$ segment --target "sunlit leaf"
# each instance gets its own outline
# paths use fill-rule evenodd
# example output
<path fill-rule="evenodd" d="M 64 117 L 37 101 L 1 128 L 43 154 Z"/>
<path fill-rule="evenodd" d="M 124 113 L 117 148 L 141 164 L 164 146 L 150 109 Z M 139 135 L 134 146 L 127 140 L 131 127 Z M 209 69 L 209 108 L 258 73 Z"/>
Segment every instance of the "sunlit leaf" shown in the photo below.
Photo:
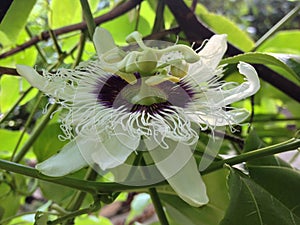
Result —
<path fill-rule="evenodd" d="M 15 104 L 22 94 L 22 92 L 26 91 L 30 86 L 28 82 L 24 79 L 20 77 L 6 76 L 2 76 L 0 82 L 0 88 L 1 86 L 0 93 L 0 111 L 3 113 L 7 112 L 11 107 Z M 38 90 L 32 90 L 20 103 L 21 105 L 24 104 L 30 100 L 36 95 L 37 91 Z"/>
<path fill-rule="evenodd" d="M 148 1 L 144 1 L 141 6 L 140 13 L 140 15 L 142 15 L 144 19 L 148 22 L 148 24 L 152 26 L 154 22 L 155 16 L 155 11 L 153 11 Z"/>
<path fill-rule="evenodd" d="M 52 29 L 54 29 L 72 24 L 82 22 L 82 12 L 80 4 L 80 1 L 68 0 L 61 1 L 59 0 L 52 0 L 50 5 L 51 9 L 48 16 L 50 23 Z M 89 2 L 92 13 L 93 13 L 97 6 L 98 1 L 94 0 L 90 0 Z"/>
<path fill-rule="evenodd" d="M 151 29 L 146 19 L 141 15 L 138 17 L 136 11 L 131 11 L 131 14 L 125 14 L 113 20 L 103 24 L 104 25 L 100 26 L 106 29 L 111 33 L 114 38 L 115 42 L 120 45 L 128 44 L 125 41 L 126 37 L 132 32 L 136 30 L 137 23 L 138 25 L 137 29 L 142 35 L 146 35 L 150 34 L 151 30 Z M 137 19 L 139 19 L 138 23 Z"/>
<path fill-rule="evenodd" d="M 15 131 L 3 129 L 0 129 L 0 152 L 2 152 L 2 154 L 5 152 L 9 153 L 10 156 L 15 147 L 20 137 L 22 132 L 20 131 Z M 24 144 L 29 137 L 30 136 L 26 133 L 25 133 L 21 142 L 20 145 L 21 146 Z"/>
<path fill-rule="evenodd" d="M 254 43 L 250 37 L 249 38 L 248 34 L 243 31 L 233 22 L 224 16 L 206 11 L 203 6 L 200 11 L 199 9 L 197 13 L 201 20 L 217 33 L 220 34 L 227 34 L 228 36 L 228 41 L 237 47 L 244 51 L 249 51 L 254 47 Z"/>
<path fill-rule="evenodd" d="M 256 51 L 269 52 L 295 54 L 300 54 L 300 48 L 299 41 L 296 40 L 300 40 L 300 31 L 298 30 L 289 30 L 287 31 L 281 31 L 277 33 L 272 37 L 266 40 Z"/>
<path fill-rule="evenodd" d="M 250 52 L 248 53 L 242 54 L 227 58 L 221 61 L 222 64 L 227 64 L 238 63 L 241 61 L 249 63 L 261 64 L 268 65 L 273 65 L 279 67 L 283 69 L 293 78 L 299 79 L 299 77 L 293 69 L 292 69 L 282 61 L 278 59 L 274 56 L 270 54 L 254 52 Z"/>
<path fill-rule="evenodd" d="M 36 2 L 36 0 L 25 0 L 27 1 L 21 0 L 14 0 L 11 5 L 6 14 L 0 25 L 0 31 L 1 31 L 6 34 L 6 37 L 11 41 L 9 42 L 15 43 L 17 39 L 19 34 L 24 27 L 26 23 L 26 21 L 33 7 Z"/>
<path fill-rule="evenodd" d="M 97 217 L 93 216 L 89 215 L 91 216 L 81 216 L 76 218 L 75 223 L 77 225 L 100 225 L 98 224 L 105 225 L 113 225 L 110 221 L 110 220 L 104 217 L 98 216 Z"/>

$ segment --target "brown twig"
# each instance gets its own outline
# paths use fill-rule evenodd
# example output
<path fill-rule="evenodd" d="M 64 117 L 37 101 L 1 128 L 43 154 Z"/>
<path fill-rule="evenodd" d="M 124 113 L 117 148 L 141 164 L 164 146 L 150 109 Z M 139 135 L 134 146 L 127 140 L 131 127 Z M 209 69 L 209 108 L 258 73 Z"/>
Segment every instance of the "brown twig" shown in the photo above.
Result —
<path fill-rule="evenodd" d="M 127 12 L 135 7 L 143 1 L 144 0 L 129 0 L 120 5 L 113 9 L 109 12 L 105 14 L 95 18 L 95 21 L 96 25 L 109 21 Z M 45 31 L 40 34 L 41 35 L 35 36 L 28 41 L 0 55 L 0 59 L 8 57 L 21 51 L 32 46 L 41 41 L 47 40 L 50 36 L 50 35 L 49 31 Z M 57 36 L 71 32 L 77 31 L 78 30 L 82 30 L 87 28 L 87 26 L 86 22 L 82 22 L 80 23 L 79 23 L 67 26 L 53 30 L 54 35 Z"/>
<path fill-rule="evenodd" d="M 14 75 L 15 76 L 19 76 L 18 71 L 17 73 L 16 69 L 7 67 L 1 67 L 0 65 L 0 77 L 4 74 Z"/>

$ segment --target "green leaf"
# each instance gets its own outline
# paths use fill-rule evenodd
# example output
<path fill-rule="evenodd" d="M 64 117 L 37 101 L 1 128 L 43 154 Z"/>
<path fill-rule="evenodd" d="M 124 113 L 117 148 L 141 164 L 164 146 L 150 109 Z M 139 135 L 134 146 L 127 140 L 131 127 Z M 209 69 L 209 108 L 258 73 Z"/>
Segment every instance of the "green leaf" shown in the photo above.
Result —
<path fill-rule="evenodd" d="M 198 15 L 204 23 L 205 23 L 210 27 L 217 33 L 222 34 L 227 34 L 228 36 L 228 41 L 237 47 L 244 51 L 249 51 L 254 47 L 254 43 L 247 33 L 246 33 L 239 28 L 236 24 L 224 16 L 209 12 L 203 9 L 205 7 L 203 7 L 198 11 Z"/>
<path fill-rule="evenodd" d="M 204 206 L 199 208 L 193 207 L 184 202 L 178 197 L 176 195 L 168 194 L 160 194 L 162 199 L 165 204 L 167 212 L 172 220 L 174 220 L 176 224 L 193 225 L 218 225 L 225 213 L 229 201 L 228 196 L 226 182 L 226 178 L 228 174 L 228 170 L 224 169 L 203 176 L 204 181 L 206 185 L 209 198 L 209 203 Z"/>
<path fill-rule="evenodd" d="M 51 10 L 49 11 L 48 18 L 50 22 L 51 28 L 54 29 L 68 25 L 75 23 L 78 23 L 82 21 L 82 16 L 81 12 L 80 1 L 68 0 L 61 1 L 59 0 L 52 0 L 50 6 Z"/>
<path fill-rule="evenodd" d="M 257 51 L 268 52 L 287 53 L 296 54 L 300 55 L 300 47 L 299 43 L 300 37 L 300 31 L 298 30 L 291 30 L 287 31 L 281 31 L 277 33 L 272 37 L 265 41 L 257 50 Z"/>
<path fill-rule="evenodd" d="M 258 184 L 266 190 L 277 199 L 280 201 L 296 215 L 300 218 L 300 196 L 298 193 L 300 189 L 300 172 L 290 168 L 275 166 L 249 166 L 250 177 Z"/>
<path fill-rule="evenodd" d="M 43 194 L 44 198 L 51 200 L 57 203 L 58 204 L 62 204 L 66 205 L 70 200 L 75 193 L 76 191 L 73 189 L 61 185 L 40 180 L 38 181 L 38 185 Z"/>
<path fill-rule="evenodd" d="M 33 146 L 33 150 L 39 162 L 43 161 L 56 153 L 67 143 L 59 140 L 57 136 L 62 135 L 62 132 L 58 123 L 52 123 L 54 124 L 50 124 L 46 127 L 44 129 L 35 142 Z"/>
<path fill-rule="evenodd" d="M 98 224 L 105 225 L 113 225 L 110 221 L 110 220 L 104 217 L 100 216 L 95 217 L 97 216 L 87 215 L 83 215 L 85 216 L 76 217 L 75 222 L 74 224 L 79 225 L 100 225 Z"/>
<path fill-rule="evenodd" d="M 8 37 L 7 36 L 4 32 L 0 30 L 0 41 L 1 39 L 0 44 L 1 48 L 0 49 L 4 47 L 8 46 L 12 44 Z"/>
<path fill-rule="evenodd" d="M 48 18 L 50 22 L 51 26 L 52 29 L 61 28 L 59 27 L 67 26 L 71 24 L 82 22 L 82 11 L 80 3 L 80 1 L 68 0 L 60 1 L 62 0 L 52 0 L 50 5 L 51 9 Z M 89 4 L 92 12 L 92 14 L 97 7 L 97 3 L 100 1 L 94 0 L 89 0 Z"/>
<path fill-rule="evenodd" d="M 22 132 L 20 131 L 14 131 L 2 129 L 0 129 L 0 141 L 1 139 L 0 146 L 0 151 L 3 155 L 3 153 L 7 153 L 7 156 L 10 156 L 16 145 L 20 137 Z M 29 137 L 30 136 L 26 133 L 25 133 L 21 142 L 20 146 L 22 146 L 26 141 Z"/>
<path fill-rule="evenodd" d="M 115 19 L 105 23 L 100 26 L 108 30 L 112 35 L 114 39 L 117 44 L 122 45 L 127 44 L 125 40 L 127 36 L 131 33 L 136 30 L 137 18 L 136 13 L 138 12 L 134 11 L 130 11 L 130 14 L 124 14 L 121 16 Z M 148 22 L 147 21 L 142 15 L 140 15 L 138 25 L 139 23 L 138 30 L 143 36 L 151 33 L 151 29 Z"/>
<path fill-rule="evenodd" d="M 267 165 L 276 166 L 291 167 L 290 165 L 281 159 L 279 157 L 270 155 L 271 156 L 267 156 L 252 160 L 247 162 L 247 166 L 252 165 Z M 264 147 L 265 147 L 265 143 L 260 139 L 255 129 L 252 129 L 247 138 L 245 142 L 244 149 L 245 152 L 247 152 L 258 149 Z"/>
<path fill-rule="evenodd" d="M 76 191 L 75 189 L 51 182 L 44 181 L 40 180 L 38 180 L 38 185 L 45 199 L 50 200 L 58 204 L 59 204 L 63 207 L 67 207 L 69 203 L 72 199 L 73 198 Z M 87 169 L 82 169 L 73 174 L 69 175 L 74 178 L 79 180 L 83 180 L 87 172 Z M 84 200 L 84 201 L 81 205 L 82 207 L 86 207 L 90 205 L 92 202 L 92 197 L 91 195 L 87 195 Z"/>
<path fill-rule="evenodd" d="M 2 66 L 11 67 L 15 67 L 17 63 L 18 64 L 30 65 L 34 65 L 37 56 L 37 52 L 35 48 L 28 48 L 26 49 L 21 51 L 11 56 L 0 60 L 0 65 Z M 27 41 L 29 37 L 25 30 L 21 30 L 18 36 L 18 38 L 16 42 L 17 46 L 19 44 L 22 44 Z M 9 49 L 4 49 L 4 51 L 7 50 Z M 0 39 L 1 42 L 3 40 L 1 39 Z M 10 47 L 14 47 L 14 45 Z"/>
<path fill-rule="evenodd" d="M 154 24 L 155 16 L 156 16 L 155 12 L 151 7 L 149 2 L 147 1 L 143 1 L 141 7 L 140 11 L 140 15 L 142 15 L 145 20 L 151 25 Z"/>
<path fill-rule="evenodd" d="M 35 216 L 35 225 L 47 225 L 48 223 L 47 224 L 48 220 L 48 216 L 49 217 L 48 213 L 42 212 L 40 212 L 38 211 Z"/>
<path fill-rule="evenodd" d="M 20 204 L 20 196 L 18 195 L 12 190 L 10 188 L 6 183 L 2 182 L 1 181 L 0 188 L 0 220 L 13 216 L 18 212 Z"/>
<path fill-rule="evenodd" d="M 286 65 L 294 71 L 297 76 L 298 80 L 300 80 L 300 55 L 286 54 L 273 53 L 272 56 L 273 56 L 285 63 Z"/>
<path fill-rule="evenodd" d="M 291 79 L 299 79 L 299 77 L 293 69 L 292 69 L 282 61 L 278 59 L 273 55 L 265 53 L 251 52 L 243 54 L 242 54 L 227 58 L 222 60 L 220 64 L 229 64 L 238 63 L 241 61 L 249 63 L 261 64 L 266 65 L 273 65 L 281 68 L 287 72 Z"/>
<path fill-rule="evenodd" d="M 228 182 L 230 193 L 230 204 L 225 216 L 220 225 L 265 225 L 269 224 L 276 225 L 295 225 L 300 224 L 300 218 L 294 213 L 292 208 L 289 208 L 285 205 L 278 199 L 262 187 L 246 176 L 242 174 L 236 170 L 232 169 L 229 178 Z"/>
<path fill-rule="evenodd" d="M 36 2 L 36 0 L 14 0 L 11 5 L 0 25 L 0 31 L 6 34 L 6 36 L 10 41 L 11 43 L 15 43 L 21 31 L 24 27 L 26 23 L 28 17 L 33 7 Z"/>
<path fill-rule="evenodd" d="M 20 77 L 6 76 L 2 76 L 0 82 L 0 88 L 1 86 L 0 93 L 0 111 L 3 113 L 7 112 L 17 101 L 25 90 L 27 90 L 30 86 L 30 84 L 24 79 Z M 37 94 L 37 90 L 33 90 L 21 101 L 20 105 L 22 105 L 26 103 L 30 100 Z"/>

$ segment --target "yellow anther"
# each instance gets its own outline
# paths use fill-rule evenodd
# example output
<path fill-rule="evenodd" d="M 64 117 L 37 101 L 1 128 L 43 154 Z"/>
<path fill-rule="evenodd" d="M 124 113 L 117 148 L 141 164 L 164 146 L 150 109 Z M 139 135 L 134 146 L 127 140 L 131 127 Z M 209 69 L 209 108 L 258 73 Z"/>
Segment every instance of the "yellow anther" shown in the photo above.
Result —
<path fill-rule="evenodd" d="M 154 86 L 159 84 L 165 81 L 170 81 L 176 83 L 180 81 L 180 79 L 178 77 L 162 74 L 158 75 L 155 75 L 148 78 L 145 82 L 146 84 L 150 86 Z"/>
<path fill-rule="evenodd" d="M 126 73 L 119 71 L 118 70 L 115 74 L 119 76 L 123 79 L 128 83 L 130 84 L 134 84 L 138 81 L 137 80 L 134 74 L 130 73 Z"/>

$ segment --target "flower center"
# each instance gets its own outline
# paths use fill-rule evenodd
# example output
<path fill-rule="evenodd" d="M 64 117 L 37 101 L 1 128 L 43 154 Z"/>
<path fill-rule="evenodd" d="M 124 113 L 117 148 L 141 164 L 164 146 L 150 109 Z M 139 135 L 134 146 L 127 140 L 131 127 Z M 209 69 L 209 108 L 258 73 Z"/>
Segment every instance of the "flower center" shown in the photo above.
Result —
<path fill-rule="evenodd" d="M 137 84 L 133 85 L 128 85 L 121 90 L 120 94 L 129 102 L 133 104 L 147 106 L 149 106 L 153 104 L 167 102 L 168 98 L 168 96 L 163 90 L 158 87 L 152 86 L 150 86 L 145 83 L 145 79 L 141 78 L 142 79 L 139 79 Z"/>
<path fill-rule="evenodd" d="M 194 93 L 191 89 L 187 84 L 182 82 L 174 83 L 170 81 L 165 81 L 153 86 L 145 83 L 147 79 L 139 76 L 137 76 L 137 82 L 134 84 L 129 84 L 123 79 L 116 75 L 111 75 L 104 81 L 100 81 L 98 86 L 94 93 L 96 93 L 98 102 L 105 107 L 118 109 L 120 108 L 124 109 L 129 112 L 143 111 L 151 114 L 160 113 L 160 112 L 170 108 L 170 106 L 175 106 L 183 108 L 192 100 Z"/>

